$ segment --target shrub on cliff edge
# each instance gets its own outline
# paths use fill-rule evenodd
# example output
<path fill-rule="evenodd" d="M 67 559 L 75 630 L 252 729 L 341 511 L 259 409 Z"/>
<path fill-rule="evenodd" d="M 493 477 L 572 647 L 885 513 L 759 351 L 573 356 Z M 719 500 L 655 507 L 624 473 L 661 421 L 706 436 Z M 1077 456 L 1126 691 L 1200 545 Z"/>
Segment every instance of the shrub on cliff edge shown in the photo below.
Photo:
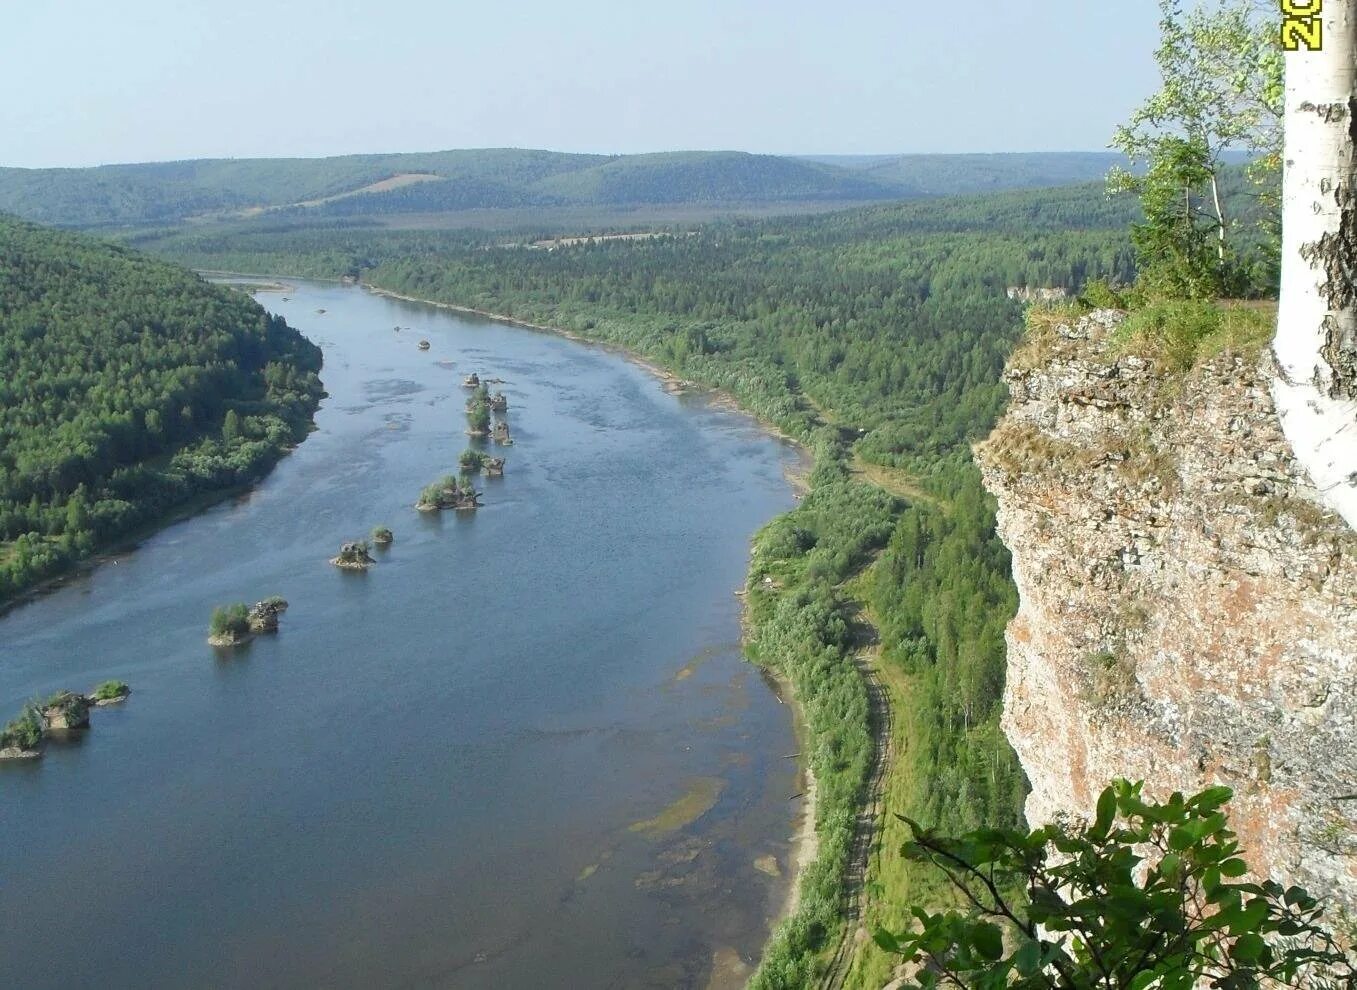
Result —
<path fill-rule="evenodd" d="M 1142 784 L 1118 780 L 1101 793 L 1093 823 L 1066 820 L 1029 832 L 987 828 L 949 839 L 909 820 L 914 839 L 903 848 L 904 856 L 940 869 L 961 895 L 962 908 L 936 913 L 914 909 L 916 924 L 907 932 L 876 931 L 876 943 L 919 967 L 905 986 L 929 988 L 947 986 L 985 990 L 1071 990 L 1098 987 L 1144 990 L 1151 988 L 1357 987 L 1357 955 L 1341 948 L 1322 924 L 1323 906 L 1301 888 L 1243 879 L 1249 870 L 1224 809 L 1233 792 L 1216 786 L 1186 799 L 1180 792 L 1159 803 L 1142 798 Z"/>

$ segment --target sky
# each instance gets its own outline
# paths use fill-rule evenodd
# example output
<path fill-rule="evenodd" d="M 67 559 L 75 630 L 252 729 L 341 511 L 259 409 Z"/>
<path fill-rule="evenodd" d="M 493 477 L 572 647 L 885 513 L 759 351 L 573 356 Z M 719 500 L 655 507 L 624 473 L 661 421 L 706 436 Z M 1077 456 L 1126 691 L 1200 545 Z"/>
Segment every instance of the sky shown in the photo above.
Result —
<path fill-rule="evenodd" d="M 525 147 L 609 154 L 684 149 L 726 149 L 789 154 L 1097 150 L 1105 148 L 1116 124 L 1154 88 L 1155 0 L 631 0 L 25 0 L 0 0 L 0 165 L 42 167 L 213 157 L 307 156 L 480 147 Z"/>

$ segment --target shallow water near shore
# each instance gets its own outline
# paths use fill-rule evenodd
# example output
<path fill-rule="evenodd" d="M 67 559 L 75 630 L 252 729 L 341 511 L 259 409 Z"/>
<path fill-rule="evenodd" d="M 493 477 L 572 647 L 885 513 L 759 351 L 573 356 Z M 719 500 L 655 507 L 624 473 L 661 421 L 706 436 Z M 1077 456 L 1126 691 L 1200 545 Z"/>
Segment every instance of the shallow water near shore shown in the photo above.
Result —
<path fill-rule="evenodd" d="M 117 677 L 134 688 L 127 704 L 94 711 L 89 733 L 48 747 L 44 759 L 0 766 L 0 985 L 144 987 L 707 987 L 714 977 L 736 983 L 755 961 L 791 882 L 789 842 L 799 807 L 791 713 L 739 651 L 739 588 L 756 528 L 794 503 L 784 472 L 798 456 L 751 421 L 696 396 L 675 397 L 623 357 L 563 339 L 335 285 L 297 283 L 258 298 L 323 347 L 327 391 L 314 433 L 250 494 L 186 520 L 0 619 L 0 718 L 28 699 Z M 514 446 L 488 450 L 507 459 L 504 478 L 482 479 L 485 507 L 473 514 L 420 515 L 412 506 L 421 487 L 455 468 L 466 441 L 461 378 L 472 371 L 504 379 Z M 279 633 L 224 652 L 204 642 L 212 606 L 276 594 L 291 602 Z M 390 525 L 396 541 L 367 573 L 344 573 L 326 564 L 340 543 Z"/>

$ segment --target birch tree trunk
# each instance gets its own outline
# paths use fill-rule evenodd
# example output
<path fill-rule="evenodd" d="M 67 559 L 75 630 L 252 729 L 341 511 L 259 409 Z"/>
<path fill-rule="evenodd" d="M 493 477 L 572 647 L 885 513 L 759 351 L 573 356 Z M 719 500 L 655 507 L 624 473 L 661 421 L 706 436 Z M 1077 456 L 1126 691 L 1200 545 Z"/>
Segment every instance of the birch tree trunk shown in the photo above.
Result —
<path fill-rule="evenodd" d="M 1217 236 L 1218 259 L 1223 265 L 1226 255 L 1226 222 L 1219 190 L 1218 176 L 1213 169 L 1210 180 L 1215 212 L 1218 221 Z"/>
<path fill-rule="evenodd" d="M 1272 389 L 1285 434 L 1326 504 L 1338 511 L 1352 528 L 1357 529 L 1357 162 L 1354 158 L 1357 119 L 1357 0 L 1322 0 L 1323 50 L 1286 53 L 1284 134 L 1283 235 L 1280 309 L 1274 347 L 1279 373 Z"/>

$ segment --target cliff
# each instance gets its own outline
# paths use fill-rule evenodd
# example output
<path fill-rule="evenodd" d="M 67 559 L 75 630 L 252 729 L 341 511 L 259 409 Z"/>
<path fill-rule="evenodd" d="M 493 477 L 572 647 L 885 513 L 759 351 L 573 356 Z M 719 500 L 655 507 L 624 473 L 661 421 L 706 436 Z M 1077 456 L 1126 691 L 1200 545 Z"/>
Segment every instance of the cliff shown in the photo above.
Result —
<path fill-rule="evenodd" d="M 1126 353 L 1110 339 L 1121 316 L 1104 310 L 1036 334 L 1009 362 L 1010 408 L 991 436 L 975 450 L 988 488 L 997 497 L 1000 534 L 1011 549 L 1021 608 L 1009 626 L 1004 726 L 1033 785 L 1026 812 L 1034 826 L 1064 811 L 1089 813 L 1101 787 L 1112 777 L 1145 778 L 1156 794 L 1226 783 L 1235 789 L 1232 818 L 1256 872 L 1299 884 L 1357 911 L 1357 537 L 1317 503 L 1282 434 L 1269 389 L 1270 355 L 1223 353 L 1184 371 L 1163 371 L 1151 360 Z"/>

